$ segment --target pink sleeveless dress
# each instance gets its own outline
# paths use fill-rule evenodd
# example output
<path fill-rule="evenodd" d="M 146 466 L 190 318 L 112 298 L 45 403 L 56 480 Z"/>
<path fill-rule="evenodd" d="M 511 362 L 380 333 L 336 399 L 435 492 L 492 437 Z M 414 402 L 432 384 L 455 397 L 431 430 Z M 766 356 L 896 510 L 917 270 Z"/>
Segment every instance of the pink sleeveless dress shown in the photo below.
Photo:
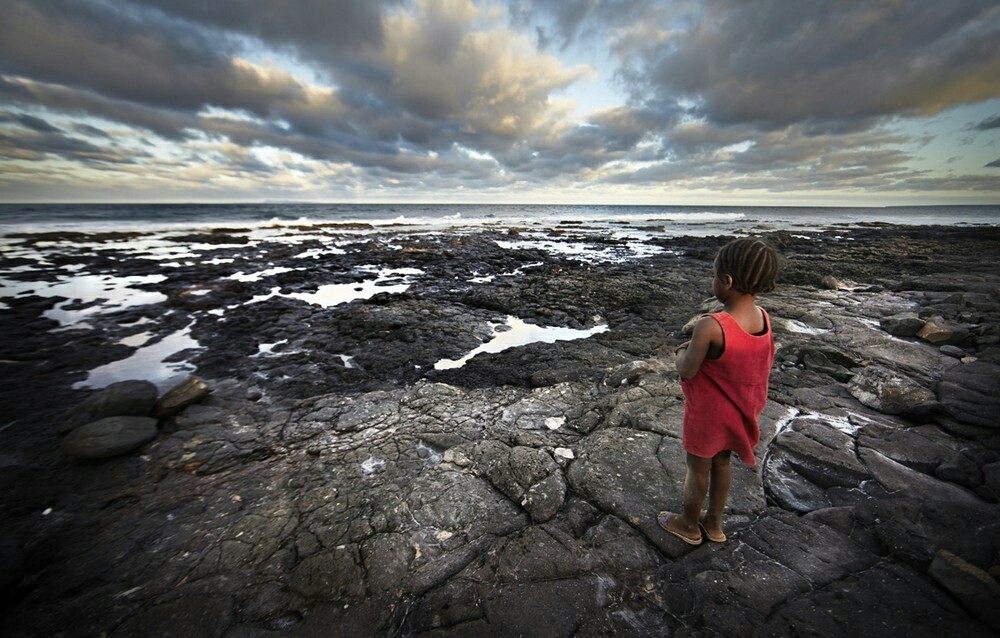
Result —
<path fill-rule="evenodd" d="M 769 316 L 762 309 L 765 329 L 761 335 L 748 334 L 726 311 L 710 315 L 721 325 L 724 335 L 724 352 L 718 359 L 706 359 L 694 377 L 681 383 L 685 399 L 682 443 L 685 450 L 692 455 L 708 458 L 724 450 L 734 451 L 746 465 L 756 465 L 753 449 L 761 437 L 757 421 L 767 401 L 769 376 L 775 353 L 773 333 Z"/>

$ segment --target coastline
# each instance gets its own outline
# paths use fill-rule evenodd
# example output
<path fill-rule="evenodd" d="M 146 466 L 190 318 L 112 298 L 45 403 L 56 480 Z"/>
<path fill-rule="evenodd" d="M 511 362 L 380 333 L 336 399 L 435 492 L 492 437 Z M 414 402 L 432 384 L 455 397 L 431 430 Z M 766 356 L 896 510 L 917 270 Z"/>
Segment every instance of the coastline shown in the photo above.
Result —
<path fill-rule="evenodd" d="M 1000 229 L 880 226 L 812 233 L 765 232 L 785 256 L 778 291 L 760 300 L 775 319 L 779 350 L 756 468 L 736 470 L 725 546 L 686 548 L 656 529 L 655 512 L 678 502 L 683 476 L 677 375 L 653 356 L 683 340 L 683 326 L 706 305 L 711 258 L 723 237 L 656 236 L 638 259 L 627 238 L 575 237 L 576 227 L 546 229 L 544 239 L 513 229 L 413 234 L 402 229 L 305 231 L 296 243 L 244 237 L 221 226 L 143 245 L 144 259 L 124 247 L 135 235 L 21 237 L 45 249 L 49 266 L 35 270 L 24 255 L 4 258 L 3 268 L 41 285 L 66 266 L 109 277 L 156 300 L 97 313 L 50 296 L 17 295 L 0 314 L 5 340 L 2 443 L 4 591 L 12 595 L 1 625 L 5 634 L 144 635 L 178 622 L 193 635 L 267 635 L 282 628 L 308 635 L 336 623 L 348 635 L 514 635 L 544 626 L 566 636 L 584 623 L 596 633 L 658 634 L 681 629 L 786 633 L 791 625 L 834 636 L 850 623 L 887 621 L 919 635 L 950 628 L 982 633 L 991 621 L 958 600 L 941 572 L 941 549 L 995 578 L 1000 537 L 1000 423 L 973 422 L 949 387 L 995 389 L 1000 351 Z M 166 355 L 163 364 L 185 362 L 212 387 L 208 400 L 162 422 L 156 438 L 137 451 L 99 463 L 70 462 L 58 447 L 67 414 L 93 391 L 73 388 L 93 370 L 143 348 L 118 342 L 149 332 L 144 345 L 185 334 L 195 345 Z M 473 358 L 459 368 L 434 370 L 436 362 L 460 359 L 493 337 L 509 317 L 540 326 L 588 332 L 587 338 L 531 344 Z M 879 367 L 933 394 L 927 404 L 893 414 L 856 387 Z M 907 313 L 966 330 L 949 351 L 918 337 L 891 335 L 879 321 Z M 57 306 L 92 328 L 67 331 L 45 315 Z"/>

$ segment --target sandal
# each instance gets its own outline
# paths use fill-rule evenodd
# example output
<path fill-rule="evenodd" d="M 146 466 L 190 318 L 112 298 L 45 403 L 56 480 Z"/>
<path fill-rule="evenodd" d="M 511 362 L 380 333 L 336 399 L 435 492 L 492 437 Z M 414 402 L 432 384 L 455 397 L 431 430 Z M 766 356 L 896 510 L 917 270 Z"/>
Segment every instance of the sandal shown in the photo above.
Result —
<path fill-rule="evenodd" d="M 665 531 L 679 538 L 688 544 L 696 546 L 702 544 L 703 540 L 702 536 L 700 535 L 696 538 L 694 538 L 687 536 L 669 528 L 668 526 L 671 514 L 670 512 L 662 511 L 657 516 L 657 521 L 660 527 Z"/>

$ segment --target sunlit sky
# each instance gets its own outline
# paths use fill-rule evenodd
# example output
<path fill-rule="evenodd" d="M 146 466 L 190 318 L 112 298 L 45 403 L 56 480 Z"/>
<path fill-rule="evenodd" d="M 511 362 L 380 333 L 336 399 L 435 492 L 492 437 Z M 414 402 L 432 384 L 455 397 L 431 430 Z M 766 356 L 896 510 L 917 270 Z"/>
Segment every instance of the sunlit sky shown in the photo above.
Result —
<path fill-rule="evenodd" d="M 812 0 L 808 2 L 772 0 L 514 0 L 507 2 L 455 0 L 0 0 L 0 202 L 125 202 L 244 201 L 850 205 L 1000 203 L 1000 4 L 993 0 Z"/>

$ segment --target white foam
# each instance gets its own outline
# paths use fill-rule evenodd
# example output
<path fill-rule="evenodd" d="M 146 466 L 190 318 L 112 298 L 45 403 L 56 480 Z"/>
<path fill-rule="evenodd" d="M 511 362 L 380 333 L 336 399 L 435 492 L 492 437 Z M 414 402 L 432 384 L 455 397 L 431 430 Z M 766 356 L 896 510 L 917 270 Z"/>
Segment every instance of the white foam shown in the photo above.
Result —
<path fill-rule="evenodd" d="M 549 254 L 573 257 L 587 263 L 609 263 L 622 262 L 630 258 L 644 258 L 663 252 L 662 248 L 652 245 L 648 245 L 640 241 L 631 241 L 621 245 L 604 246 L 584 241 L 565 241 L 537 238 L 539 239 L 495 240 L 497 245 L 505 249 L 531 249 L 540 250 Z"/>
<path fill-rule="evenodd" d="M 775 318 L 774 321 L 779 328 L 783 328 L 785 331 L 794 333 L 814 335 L 829 333 L 829 329 L 821 329 L 810 326 L 800 321 L 786 318 Z"/>
<path fill-rule="evenodd" d="M 250 356 L 254 357 L 265 356 L 274 354 L 273 349 L 277 346 L 283 344 L 288 343 L 288 339 L 282 339 L 277 342 L 266 344 L 258 344 L 258 352 Z"/>
<path fill-rule="evenodd" d="M 515 316 L 508 316 L 504 324 L 492 324 L 494 331 L 492 339 L 476 348 L 458 360 L 443 359 L 434 364 L 435 370 L 455 369 L 464 366 L 467 362 L 480 353 L 497 353 L 512 348 L 539 342 L 544 343 L 553 343 L 557 341 L 582 339 L 607 331 L 608 327 L 605 323 L 586 330 L 579 330 L 562 327 L 545 327 L 527 323 Z"/>
<path fill-rule="evenodd" d="M 473 277 L 467 280 L 472 283 L 488 283 L 499 277 L 509 277 L 521 275 L 525 269 L 542 266 L 545 262 L 533 262 L 519 267 L 513 271 L 509 272 L 501 273 L 494 275 L 480 275 L 477 270 L 473 272 Z"/>
<path fill-rule="evenodd" d="M 286 267 L 275 267 L 252 273 L 245 273 L 241 271 L 228 276 L 227 278 L 243 282 L 248 282 L 259 281 L 263 278 L 283 273 L 302 269 Z"/>

